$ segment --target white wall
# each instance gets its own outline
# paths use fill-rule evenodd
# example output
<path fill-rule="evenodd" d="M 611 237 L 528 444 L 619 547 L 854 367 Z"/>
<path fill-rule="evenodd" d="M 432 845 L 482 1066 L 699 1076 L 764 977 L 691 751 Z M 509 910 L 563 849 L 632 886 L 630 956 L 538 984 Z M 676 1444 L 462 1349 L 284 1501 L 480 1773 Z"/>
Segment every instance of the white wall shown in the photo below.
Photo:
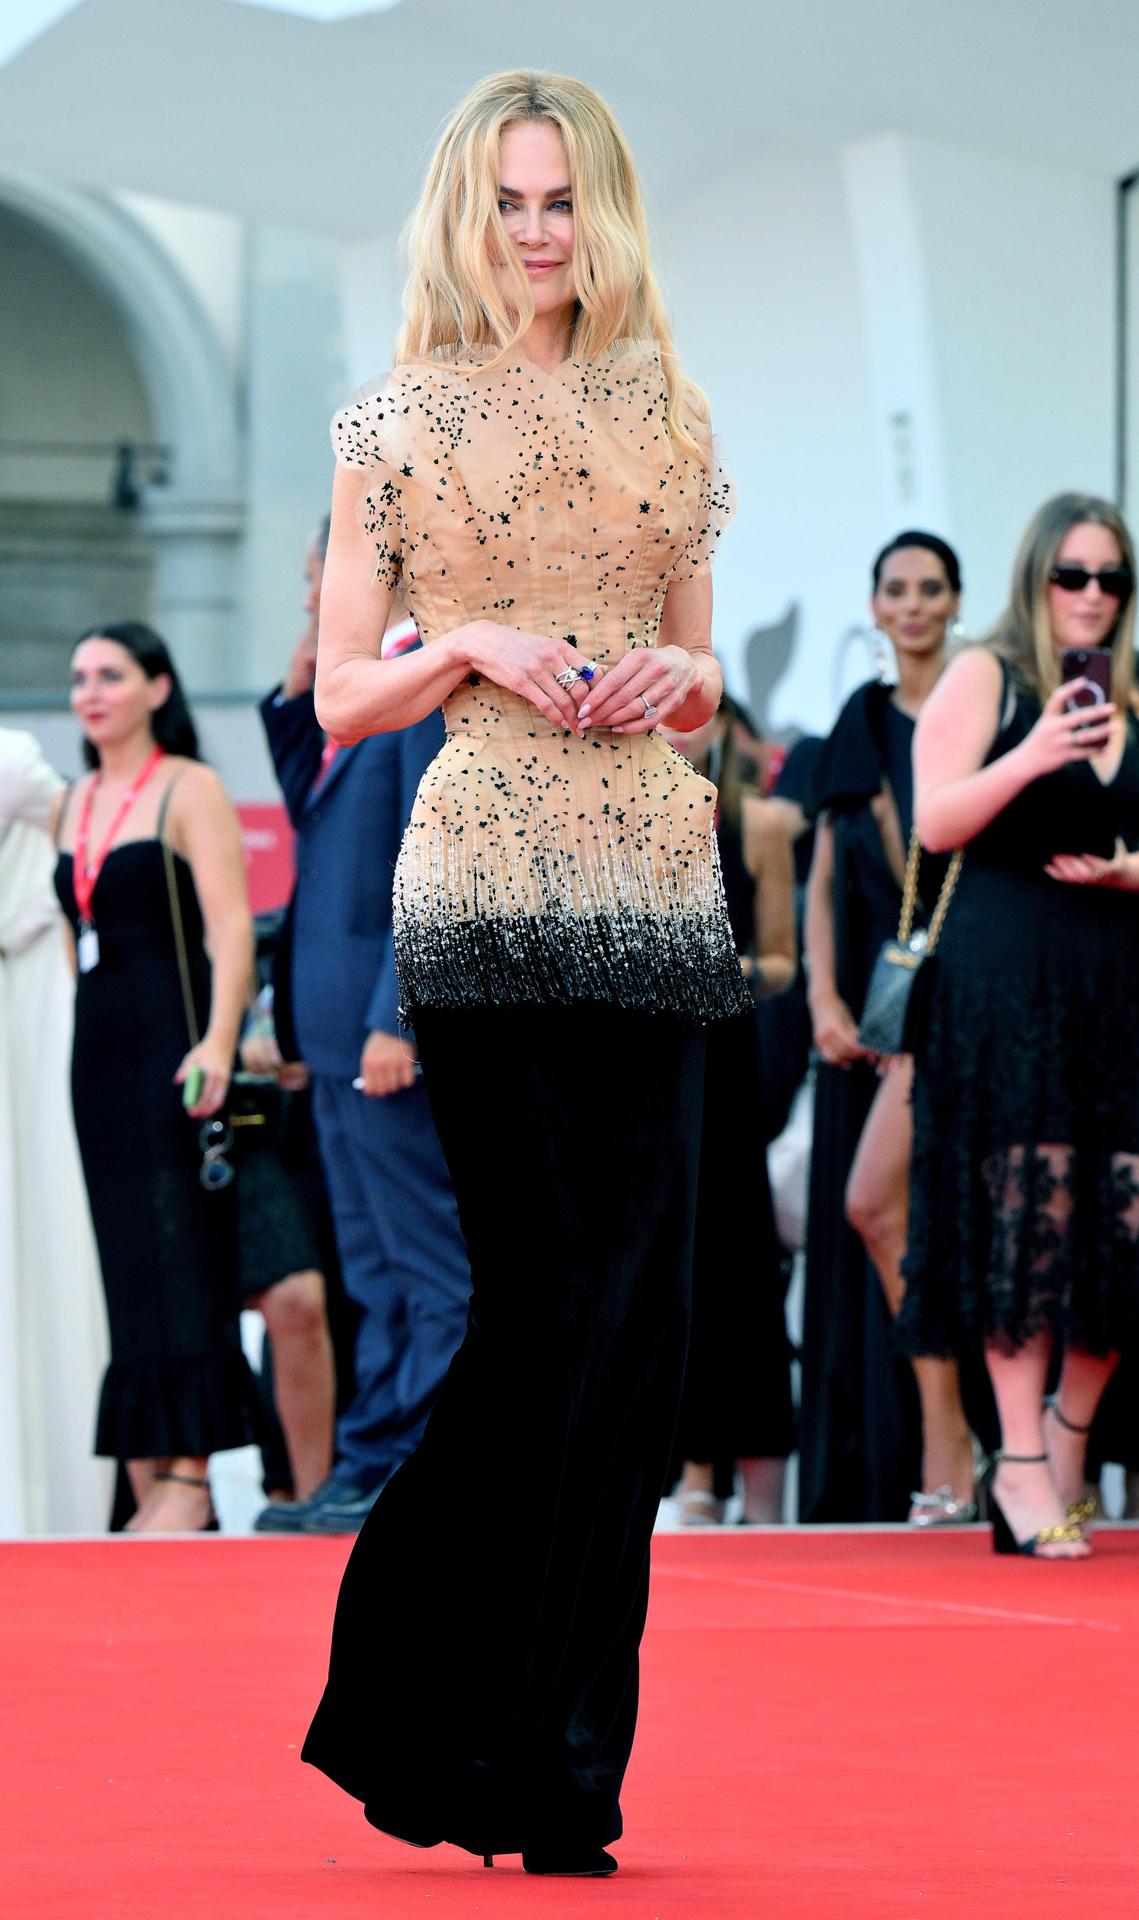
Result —
<path fill-rule="evenodd" d="M 983 631 L 1004 605 L 1015 547 L 1032 512 L 1048 495 L 1072 488 L 1111 494 L 1114 483 L 1114 184 L 1093 174 L 925 141 L 907 142 L 913 197 L 921 227 L 934 371 L 942 410 L 945 482 L 951 522 L 966 565 L 968 626 Z"/>
<path fill-rule="evenodd" d="M 160 244 L 184 278 L 209 317 L 235 380 L 241 375 L 245 342 L 244 259 L 247 225 L 234 215 L 159 199 L 139 193 L 124 192 L 115 196 L 118 204 Z"/>
<path fill-rule="evenodd" d="M 884 520 L 871 431 L 871 406 L 855 261 L 837 149 L 818 143 L 768 141 L 678 205 L 656 209 L 662 276 L 686 369 L 708 392 L 726 463 L 737 483 L 740 508 L 715 568 L 715 641 L 731 685 L 743 693 L 740 645 L 752 627 L 776 623 L 793 600 L 801 603 L 802 620 L 797 654 L 772 706 L 770 717 L 777 725 L 826 726 L 834 707 L 829 674 L 837 638 L 864 614 L 867 561 L 883 535 Z"/>

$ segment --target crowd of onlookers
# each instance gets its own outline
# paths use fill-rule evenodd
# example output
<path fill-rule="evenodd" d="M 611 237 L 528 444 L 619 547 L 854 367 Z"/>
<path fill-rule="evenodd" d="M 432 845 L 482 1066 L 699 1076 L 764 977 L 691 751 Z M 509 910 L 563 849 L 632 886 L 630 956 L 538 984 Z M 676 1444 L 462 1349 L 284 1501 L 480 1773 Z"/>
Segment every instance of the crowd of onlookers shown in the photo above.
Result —
<path fill-rule="evenodd" d="M 719 864 L 752 1010 L 709 1029 L 688 1375 L 670 1487 L 679 1523 L 899 1520 L 927 1529 L 976 1519 L 982 1458 L 1005 1446 L 997 1514 L 1039 1539 L 1057 1492 L 1079 1534 L 1104 1460 L 1126 1468 L 1128 1511 L 1139 1511 L 1139 1427 L 1128 1398 L 1130 1323 L 1121 1307 L 1075 1308 L 1088 1246 L 1132 1252 L 1127 1207 L 1075 1178 L 1095 1112 L 1033 1108 L 1031 1070 L 1002 1145 L 991 1117 L 1002 1104 L 973 985 L 947 1010 L 970 926 L 972 979 L 987 980 L 989 919 L 976 920 L 986 873 L 1046 869 L 1078 922 L 1089 901 L 1127 892 L 1130 775 L 1133 560 L 1126 528 L 1105 504 L 1067 495 L 1037 516 L 1017 563 L 1009 612 L 988 645 L 957 651 L 964 584 L 958 555 L 938 535 L 908 530 L 874 560 L 870 600 L 882 671 L 848 700 L 829 738 L 775 746 L 731 697 L 698 733 L 669 737 L 717 786 Z M 400 1015 L 391 940 L 393 865 L 418 781 L 444 738 L 441 714 L 339 750 L 320 730 L 313 693 L 325 525 L 308 548 L 306 626 L 260 716 L 296 841 L 296 886 L 286 909 L 251 921 L 234 807 L 199 753 L 195 725 L 167 647 L 140 622 L 95 627 L 75 646 L 71 689 L 88 771 L 68 789 L 25 735 L 0 731 L 0 1067 L 8 1084 L 0 1142 L 6 1221 L 0 1354 L 10 1357 L 24 1487 L 2 1518 L 6 1530 L 89 1527 L 97 1511 L 140 1533 L 213 1529 L 211 1455 L 256 1439 L 264 1461 L 263 1532 L 352 1532 L 417 1440 L 466 1321 L 468 1277 L 464 1244 L 414 1045 Z M 918 961 L 903 1042 L 888 1050 L 866 1038 L 882 949 L 897 941 L 945 933 L 947 963 Z M 1072 845 L 1028 809 L 1086 759 L 1108 841 Z M 1116 662 L 1109 691 L 1074 730 L 1058 664 L 1077 643 Z M 1005 998 L 1045 1021 L 1026 909 Z M 104 1364 L 94 1442 L 107 1476 L 86 1464 L 85 1387 Z M 255 1379 L 240 1342 L 242 1308 L 264 1317 L 264 1360 Z M 1018 754 L 1022 783 L 991 803 L 969 798 Z M 1112 1189 L 1130 1175 L 1130 1134 L 1115 1102 Z M 982 1212 L 990 1242 L 961 1233 L 955 1275 L 946 1266 L 955 1223 Z M 383 641 L 386 656 L 419 644 L 412 624 L 397 616 Z M 785 1301 L 796 1274 L 802 1330 L 789 1340 Z M 1043 1388 L 1053 1391 L 1045 1446 L 1036 1441 Z M 1046 1454 L 1050 1494 L 1024 1476 Z M 105 1293 L 110 1355 L 95 1302 L 96 1271 Z M 1035 1208 L 1030 1251 L 1008 1252 Z M 952 1089 L 952 1043 L 971 1063 Z M 1068 1085 L 1061 1056 L 1038 1082 Z M 798 1454 L 793 1502 L 784 1471 Z"/>

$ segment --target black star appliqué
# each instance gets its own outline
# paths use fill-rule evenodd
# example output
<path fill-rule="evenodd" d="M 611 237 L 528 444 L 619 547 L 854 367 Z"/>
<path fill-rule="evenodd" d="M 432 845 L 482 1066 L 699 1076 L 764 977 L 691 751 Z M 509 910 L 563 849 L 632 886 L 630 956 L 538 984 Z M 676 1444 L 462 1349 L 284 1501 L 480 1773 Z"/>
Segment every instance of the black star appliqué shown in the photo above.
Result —
<path fill-rule="evenodd" d="M 650 502 L 646 501 L 642 501 L 640 504 L 640 511 L 642 514 L 646 514 L 650 512 Z"/>

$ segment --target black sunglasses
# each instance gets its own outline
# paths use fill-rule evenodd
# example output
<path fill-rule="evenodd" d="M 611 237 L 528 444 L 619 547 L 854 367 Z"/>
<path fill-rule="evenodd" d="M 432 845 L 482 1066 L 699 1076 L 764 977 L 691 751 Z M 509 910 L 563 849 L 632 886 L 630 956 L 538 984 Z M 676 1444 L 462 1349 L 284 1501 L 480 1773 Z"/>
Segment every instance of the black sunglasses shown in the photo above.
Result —
<path fill-rule="evenodd" d="M 1050 569 L 1049 580 L 1066 592 L 1081 592 L 1093 581 L 1097 581 L 1103 594 L 1115 600 L 1123 600 L 1129 596 L 1133 584 L 1131 571 L 1125 566 L 1105 567 L 1096 571 L 1077 564 L 1057 564 Z"/>
<path fill-rule="evenodd" d="M 235 1177 L 233 1165 L 224 1156 L 233 1149 L 234 1136 L 225 1119 L 216 1117 L 205 1122 L 199 1131 L 199 1148 L 203 1156 L 199 1172 L 200 1183 L 208 1191 L 218 1191 L 228 1186 Z"/>

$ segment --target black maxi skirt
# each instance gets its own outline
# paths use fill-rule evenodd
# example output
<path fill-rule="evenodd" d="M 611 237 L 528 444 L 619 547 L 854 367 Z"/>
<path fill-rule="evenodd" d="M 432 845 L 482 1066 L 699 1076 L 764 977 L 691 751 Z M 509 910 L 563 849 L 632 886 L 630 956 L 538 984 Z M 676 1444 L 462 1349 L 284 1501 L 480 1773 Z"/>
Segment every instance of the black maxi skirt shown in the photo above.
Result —
<path fill-rule="evenodd" d="M 363 1803 L 367 1819 L 386 1832 L 424 1846 L 447 1840 L 477 1853 L 604 1845 L 621 1835 L 619 1794 L 633 1739 L 652 1527 L 666 1477 L 684 1376 L 703 1085 L 704 1032 L 675 1018 L 602 1006 L 417 1009 L 415 1034 L 471 1257 L 472 1295 L 467 1334 L 443 1383 L 419 1449 L 384 1488 L 352 1551 L 337 1605 L 328 1683 L 302 1754 Z"/>

